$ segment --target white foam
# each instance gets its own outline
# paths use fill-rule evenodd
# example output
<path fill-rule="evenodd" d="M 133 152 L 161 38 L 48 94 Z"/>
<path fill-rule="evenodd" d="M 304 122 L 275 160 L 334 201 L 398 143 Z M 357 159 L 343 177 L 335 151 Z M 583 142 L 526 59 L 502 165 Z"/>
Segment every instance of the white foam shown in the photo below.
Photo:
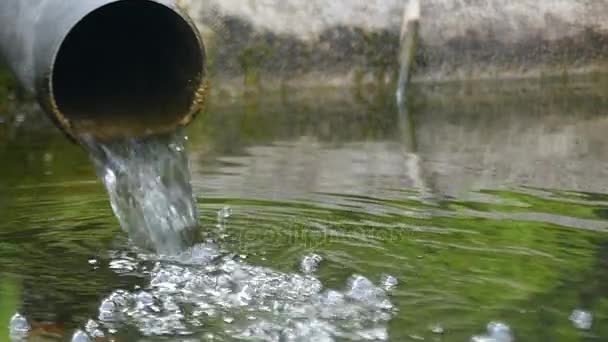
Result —
<path fill-rule="evenodd" d="M 105 330 L 115 329 L 124 325 L 135 327 L 145 336 L 202 336 L 203 332 L 198 332 L 196 328 L 205 326 L 209 321 L 218 319 L 224 323 L 223 333 L 235 338 L 269 341 L 283 340 L 290 341 L 308 340 L 321 341 L 332 341 L 336 339 L 385 340 L 389 338 L 387 324 L 394 314 L 394 308 L 386 292 L 361 275 L 352 276 L 343 290 L 324 288 L 321 282 L 310 274 L 284 273 L 267 268 L 248 264 L 228 256 L 219 256 L 209 245 L 197 245 L 193 249 L 199 251 L 169 259 L 157 260 L 149 275 L 150 283 L 145 289 L 131 291 L 117 290 L 100 304 L 98 322 Z M 145 266 L 141 265 L 135 268 L 143 272 Z M 206 259 L 200 256 L 204 253 L 211 253 Z M 155 257 L 142 257 L 148 262 Z"/>

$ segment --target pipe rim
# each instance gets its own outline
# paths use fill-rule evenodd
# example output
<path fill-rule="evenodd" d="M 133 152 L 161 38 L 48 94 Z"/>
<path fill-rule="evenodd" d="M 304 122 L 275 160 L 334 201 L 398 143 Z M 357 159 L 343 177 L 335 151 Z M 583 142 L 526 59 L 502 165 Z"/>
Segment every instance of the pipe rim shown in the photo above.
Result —
<path fill-rule="evenodd" d="M 75 141 L 79 140 L 79 132 L 77 132 L 73 121 L 63 113 L 57 101 L 54 77 L 59 56 L 65 42 L 73 31 L 91 15 L 104 8 L 127 2 L 135 2 L 148 3 L 161 6 L 176 15 L 183 23 L 187 25 L 196 41 L 201 62 L 199 73 L 195 78 L 198 83 L 192 92 L 192 99 L 189 108 L 183 113 L 181 113 L 181 119 L 166 127 L 162 130 L 146 130 L 138 133 L 137 136 L 144 136 L 173 131 L 179 127 L 184 126 L 190 123 L 203 106 L 207 98 L 208 94 L 209 83 L 207 79 L 206 71 L 207 61 L 205 47 L 200 32 L 195 24 L 180 5 L 180 1 L 168 3 L 164 1 L 146 0 L 110 0 L 100 6 L 93 9 L 84 15 L 77 22 L 73 24 L 69 30 L 53 49 L 50 65 L 47 76 L 44 81 L 44 86 L 48 88 L 47 97 L 46 102 L 48 103 L 52 118 L 60 129 Z M 112 138 L 111 136 L 104 136 L 103 134 L 98 137 L 99 139 Z"/>

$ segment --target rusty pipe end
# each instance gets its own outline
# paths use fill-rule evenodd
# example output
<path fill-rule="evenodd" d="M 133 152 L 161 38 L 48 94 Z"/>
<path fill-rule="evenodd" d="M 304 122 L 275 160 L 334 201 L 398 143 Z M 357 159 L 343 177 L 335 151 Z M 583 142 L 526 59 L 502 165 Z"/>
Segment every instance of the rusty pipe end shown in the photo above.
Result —
<path fill-rule="evenodd" d="M 87 135 L 101 140 L 152 135 L 171 131 L 190 122 L 205 100 L 207 92 L 205 77 L 206 56 L 203 42 L 195 25 L 179 8 L 147 0 L 120 0 L 105 5 L 89 13 L 73 27 L 57 49 L 48 78 L 48 92 L 38 92 L 41 101 L 61 129 L 74 139 Z"/>

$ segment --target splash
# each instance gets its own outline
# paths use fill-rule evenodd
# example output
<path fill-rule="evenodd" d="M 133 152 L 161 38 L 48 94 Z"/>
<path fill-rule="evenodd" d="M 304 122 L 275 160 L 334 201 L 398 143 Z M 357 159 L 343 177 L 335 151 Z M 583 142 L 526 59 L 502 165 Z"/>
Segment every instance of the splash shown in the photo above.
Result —
<path fill-rule="evenodd" d="M 174 134 L 141 138 L 131 138 L 103 143 L 90 137 L 82 137 L 83 144 L 89 151 L 98 175 L 104 184 L 109 195 L 112 208 L 122 227 L 129 235 L 132 241 L 139 246 L 156 251 L 161 254 L 172 255 L 182 252 L 194 242 L 198 218 L 190 181 L 188 162 L 184 146 L 186 138 L 183 132 L 179 131 Z"/>
<path fill-rule="evenodd" d="M 120 252 L 113 256 L 113 261 L 124 260 L 121 264 L 133 274 L 142 274 L 150 279 L 148 286 L 131 290 L 118 290 L 106 297 L 100 304 L 98 317 L 86 324 L 85 331 L 90 337 L 109 336 L 120 337 L 121 332 L 134 329 L 143 337 L 169 337 L 182 336 L 196 340 L 200 339 L 274 341 L 389 340 L 388 323 L 396 311 L 390 300 L 389 293 L 362 275 L 352 275 L 341 289 L 326 289 L 318 278 L 308 273 L 285 273 L 268 268 L 249 264 L 237 257 L 220 253 L 215 245 L 197 244 L 186 252 L 172 257 L 140 254 L 135 257 L 128 256 Z M 310 256 L 305 256 L 303 260 L 311 260 Z"/>

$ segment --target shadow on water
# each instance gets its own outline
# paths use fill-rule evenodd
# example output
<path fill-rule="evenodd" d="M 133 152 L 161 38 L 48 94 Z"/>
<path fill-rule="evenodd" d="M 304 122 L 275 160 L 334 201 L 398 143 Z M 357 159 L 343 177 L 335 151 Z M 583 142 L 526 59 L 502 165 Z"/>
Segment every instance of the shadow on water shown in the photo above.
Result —
<path fill-rule="evenodd" d="M 360 274 L 379 285 L 391 274 L 400 282 L 389 294 L 393 308 L 387 330 L 391 340 L 464 340 L 483 333 L 490 320 L 509 324 L 516 338 L 523 340 L 603 340 L 608 338 L 608 258 L 608 192 L 605 180 L 608 160 L 606 79 L 599 77 L 564 81 L 558 80 L 422 85 L 413 88 L 407 115 L 399 115 L 390 92 L 367 89 L 343 90 L 327 89 L 216 99 L 189 129 L 191 171 L 205 238 L 216 241 L 221 258 L 232 258 L 246 270 L 284 279 L 305 273 L 300 265 L 304 257 L 313 253 L 324 258 L 313 275 L 325 288 L 342 289 L 353 274 Z M 140 288 L 157 297 L 162 294 L 150 284 L 159 272 L 175 269 L 175 261 L 152 261 L 129 245 L 113 216 L 105 195 L 83 150 L 48 129 L 30 129 L 26 120 L 17 128 L 0 123 L 0 158 L 6 162 L 0 170 L 0 319 L 7 320 L 16 310 L 32 322 L 32 331 L 59 339 L 69 337 L 76 328 L 83 329 L 90 318 L 99 321 L 100 304 L 119 289 L 136 293 Z M 193 317 L 198 302 L 189 298 L 182 303 L 186 322 L 194 320 L 202 325 L 184 327 L 197 338 L 209 333 L 229 341 L 242 310 L 229 305 L 207 316 Z M 132 317 L 117 328 L 117 336 L 129 341 L 149 331 Z M 576 308 L 593 314 L 591 328 L 578 330 L 569 317 Z M 279 325 L 287 323 L 261 305 L 251 314 Z M 203 266 L 184 267 L 183 272 L 198 274 Z M 343 326 L 320 314 L 317 321 Z M 289 319 L 301 320 L 291 308 Z M 294 300 L 312 304 L 298 295 Z M 222 214 L 228 206 L 233 215 Z"/>

